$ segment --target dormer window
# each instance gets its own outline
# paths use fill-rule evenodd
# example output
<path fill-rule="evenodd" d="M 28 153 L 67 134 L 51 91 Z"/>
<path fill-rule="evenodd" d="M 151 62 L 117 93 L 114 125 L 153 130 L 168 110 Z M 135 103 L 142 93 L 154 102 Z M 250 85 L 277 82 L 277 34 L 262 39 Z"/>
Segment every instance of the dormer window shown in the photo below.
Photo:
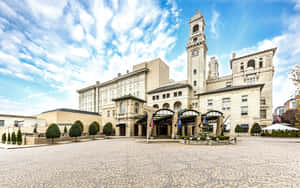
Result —
<path fill-rule="evenodd" d="M 199 25 L 198 24 L 194 26 L 193 27 L 193 33 L 197 32 L 199 29 Z"/>

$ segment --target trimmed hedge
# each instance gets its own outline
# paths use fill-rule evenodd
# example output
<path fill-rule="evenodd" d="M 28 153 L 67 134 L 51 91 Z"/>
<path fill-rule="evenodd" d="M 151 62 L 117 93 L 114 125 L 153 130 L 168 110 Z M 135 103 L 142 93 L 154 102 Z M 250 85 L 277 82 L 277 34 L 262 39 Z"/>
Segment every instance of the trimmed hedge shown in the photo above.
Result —
<path fill-rule="evenodd" d="M 52 143 L 54 143 L 54 138 L 59 138 L 61 134 L 60 131 L 59 126 L 58 128 L 57 124 L 54 123 L 52 124 L 47 128 L 46 133 L 46 138 L 51 139 L 52 139 Z"/>
<path fill-rule="evenodd" d="M 69 136 L 72 137 L 76 137 L 74 138 L 81 136 L 82 132 L 82 130 L 80 124 L 81 123 L 75 122 L 71 127 L 69 130 Z"/>
<path fill-rule="evenodd" d="M 107 123 L 104 127 L 103 129 L 103 133 L 107 136 L 111 136 L 113 131 L 112 124 L 111 123 Z"/>
<path fill-rule="evenodd" d="M 279 131 L 272 130 L 272 132 L 270 135 L 268 131 L 265 131 L 265 132 L 261 134 L 261 136 L 265 136 L 280 137 L 300 137 L 300 131 L 298 131 L 298 132 L 294 130 L 292 131 L 286 131 L 288 130 L 284 131 L 278 130 Z"/>
<path fill-rule="evenodd" d="M 20 128 L 17 133 L 17 137 L 16 140 L 18 145 L 21 145 L 22 143 L 22 134 Z"/>
<path fill-rule="evenodd" d="M 6 133 L 3 133 L 2 136 L 2 143 L 5 144 L 6 142 Z"/>
<path fill-rule="evenodd" d="M 218 139 L 221 140 L 229 140 L 230 137 L 228 136 L 219 136 Z"/>
<path fill-rule="evenodd" d="M 89 127 L 89 135 L 96 135 L 98 131 L 98 130 L 95 124 L 92 123 Z"/>

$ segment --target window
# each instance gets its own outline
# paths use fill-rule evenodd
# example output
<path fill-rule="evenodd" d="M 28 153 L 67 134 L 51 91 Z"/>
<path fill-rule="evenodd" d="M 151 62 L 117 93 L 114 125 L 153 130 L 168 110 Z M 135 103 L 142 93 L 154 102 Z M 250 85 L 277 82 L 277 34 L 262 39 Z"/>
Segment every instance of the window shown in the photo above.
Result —
<path fill-rule="evenodd" d="M 114 118 L 115 116 L 115 110 L 111 111 L 114 113 L 112 114 Z"/>
<path fill-rule="evenodd" d="M 159 106 L 160 105 L 156 104 L 152 106 L 154 107 L 152 108 L 157 108 L 158 110 Z"/>
<path fill-rule="evenodd" d="M 195 75 L 197 74 L 197 70 L 195 68 L 193 71 L 194 76 Z"/>
<path fill-rule="evenodd" d="M 241 109 L 241 114 L 242 116 L 247 115 L 248 115 L 248 106 L 242 106 Z"/>
<path fill-rule="evenodd" d="M 178 96 L 182 96 L 182 91 L 179 91 L 178 94 Z"/>
<path fill-rule="evenodd" d="M 177 92 L 174 92 L 174 97 L 177 97 Z"/>
<path fill-rule="evenodd" d="M 155 100 L 155 96 L 152 96 L 152 100 Z"/>
<path fill-rule="evenodd" d="M 156 98 L 156 100 L 159 100 L 159 95 L 157 95 Z"/>
<path fill-rule="evenodd" d="M 213 100 L 212 99 L 208 99 L 208 106 L 212 106 L 213 104 Z"/>
<path fill-rule="evenodd" d="M 198 54 L 198 50 L 193 50 L 192 52 L 192 56 L 197 56 Z"/>
<path fill-rule="evenodd" d="M 4 127 L 5 121 L 6 120 L 0 120 L 0 127 Z"/>
<path fill-rule="evenodd" d="M 232 83 L 231 85 L 231 82 L 226 82 L 226 87 L 231 87 Z"/>
<path fill-rule="evenodd" d="M 195 37 L 194 39 L 193 37 L 193 42 L 196 42 L 197 41 L 197 37 Z"/>
<path fill-rule="evenodd" d="M 199 25 L 198 24 L 194 26 L 193 27 L 193 33 L 198 31 L 199 29 Z"/>
<path fill-rule="evenodd" d="M 166 97 L 167 96 L 168 99 L 170 97 L 170 93 L 167 93 Z"/>
<path fill-rule="evenodd" d="M 259 67 L 262 68 L 263 66 L 263 62 L 261 60 L 259 63 Z"/>
<path fill-rule="evenodd" d="M 240 67 L 241 71 L 244 71 L 244 66 L 243 65 Z"/>
<path fill-rule="evenodd" d="M 245 95 L 241 97 L 242 102 L 247 102 L 248 96 L 249 95 Z"/>
<path fill-rule="evenodd" d="M 249 125 L 247 124 L 241 124 L 241 132 L 243 133 L 247 133 L 249 130 Z"/>
<path fill-rule="evenodd" d="M 230 98 L 223 98 L 222 100 L 223 108 L 221 109 L 225 110 L 229 110 L 230 108 L 230 102 L 231 102 Z"/>
<path fill-rule="evenodd" d="M 126 111 L 126 104 L 127 103 L 123 102 L 121 104 L 121 109 L 120 110 L 121 114 L 124 114 Z"/>
<path fill-rule="evenodd" d="M 262 119 L 266 119 L 266 110 L 265 109 L 261 109 L 260 112 L 260 118 Z"/>
<path fill-rule="evenodd" d="M 107 111 L 107 117 L 110 117 L 110 111 Z"/>
<path fill-rule="evenodd" d="M 165 94 L 162 95 L 163 97 L 164 100 L 166 96 Z"/>
<path fill-rule="evenodd" d="M 139 113 L 139 104 L 137 103 L 135 103 L 135 113 Z"/>
<path fill-rule="evenodd" d="M 251 84 L 255 83 L 256 81 L 256 77 L 254 76 L 248 76 L 246 79 L 246 83 Z"/>
<path fill-rule="evenodd" d="M 254 70 L 255 68 L 255 61 L 252 59 L 248 61 L 247 66 L 247 70 Z"/>
<path fill-rule="evenodd" d="M 260 99 L 260 105 L 265 105 L 266 103 L 265 99 Z"/>
<path fill-rule="evenodd" d="M 194 86 L 197 86 L 197 82 L 195 80 L 193 83 Z"/>

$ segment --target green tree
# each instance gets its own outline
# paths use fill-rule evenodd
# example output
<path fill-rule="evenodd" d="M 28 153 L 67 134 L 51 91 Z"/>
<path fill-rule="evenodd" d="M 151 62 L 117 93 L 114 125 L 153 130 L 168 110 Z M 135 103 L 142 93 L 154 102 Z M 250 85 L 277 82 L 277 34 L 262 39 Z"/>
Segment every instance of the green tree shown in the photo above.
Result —
<path fill-rule="evenodd" d="M 235 130 L 236 134 L 237 132 L 239 137 L 239 133 L 242 132 L 242 129 L 240 125 L 238 125 L 240 124 L 236 125 Z"/>
<path fill-rule="evenodd" d="M 57 124 L 54 123 L 52 124 L 47 128 L 46 133 L 46 138 L 51 139 L 52 139 L 52 143 L 54 143 L 54 138 L 59 138 L 61 134 L 60 131 L 59 126 L 58 128 Z"/>
<path fill-rule="evenodd" d="M 2 136 L 2 143 L 5 144 L 6 142 L 6 133 L 3 133 Z"/>
<path fill-rule="evenodd" d="M 96 135 L 98 131 L 98 130 L 95 124 L 92 123 L 89 127 L 89 135 Z M 94 137 L 93 136 L 93 138 L 94 138 Z"/>
<path fill-rule="evenodd" d="M 288 137 L 289 135 L 288 129 L 287 131 L 286 129 L 283 135 L 284 137 Z"/>
<path fill-rule="evenodd" d="M 81 136 L 82 132 L 82 130 L 80 124 L 75 122 L 71 127 L 69 130 L 69 135 L 70 137 L 74 137 L 75 139 L 75 141 L 77 141 L 77 137 Z"/>
<path fill-rule="evenodd" d="M 258 123 L 254 123 L 251 129 L 251 135 L 256 135 L 256 136 L 261 132 L 261 128 Z"/>
<path fill-rule="evenodd" d="M 268 130 L 265 131 L 265 136 L 270 136 L 270 134 Z"/>
<path fill-rule="evenodd" d="M 65 125 L 64 130 L 64 134 L 67 135 L 67 127 Z"/>
<path fill-rule="evenodd" d="M 13 132 L 11 137 L 12 143 L 12 144 L 16 144 L 16 136 L 15 132 Z"/>
<path fill-rule="evenodd" d="M 92 125 L 92 124 L 96 126 L 97 130 L 97 134 L 100 130 L 100 126 L 98 122 L 94 121 L 91 125 Z"/>
<path fill-rule="evenodd" d="M 103 133 L 108 136 L 110 136 L 111 135 L 113 130 L 112 129 L 112 125 L 110 122 L 106 124 L 103 129 Z"/>
<path fill-rule="evenodd" d="M 81 130 L 82 133 L 84 129 L 83 123 L 82 125 L 81 121 L 77 120 L 74 124 L 78 124 L 80 126 Z"/>
<path fill-rule="evenodd" d="M 22 134 L 20 128 L 17 133 L 17 144 L 20 145 L 22 144 Z"/>
<path fill-rule="evenodd" d="M 272 131 L 271 136 L 273 137 L 277 136 L 277 131 L 273 130 Z"/>
<path fill-rule="evenodd" d="M 7 142 L 9 145 L 11 141 L 11 137 L 9 132 L 8 134 Z"/>
<path fill-rule="evenodd" d="M 297 132 L 294 130 L 292 130 L 291 133 L 290 137 L 291 136 L 292 137 L 296 137 L 297 136 Z"/>

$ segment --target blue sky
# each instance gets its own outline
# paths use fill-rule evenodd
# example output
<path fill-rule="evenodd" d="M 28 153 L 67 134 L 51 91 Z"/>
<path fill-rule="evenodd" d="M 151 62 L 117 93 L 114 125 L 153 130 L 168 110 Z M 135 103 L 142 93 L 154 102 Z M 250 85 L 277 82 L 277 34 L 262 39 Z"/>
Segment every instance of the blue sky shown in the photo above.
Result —
<path fill-rule="evenodd" d="M 54 0 L 50 1 L 30 0 L 1 0 L 0 6 L 0 113 L 21 114 L 36 114 L 46 110 L 61 107 L 78 108 L 78 97 L 76 90 L 96 82 L 96 80 L 105 81 L 115 77 L 118 72 L 124 73 L 135 64 L 160 57 L 170 66 L 170 77 L 175 80 L 186 80 L 186 56 L 185 47 L 188 37 L 188 19 L 195 14 L 196 9 L 203 13 L 206 23 L 206 34 L 208 50 L 208 57 L 215 56 L 219 59 L 221 75 L 230 74 L 229 62 L 230 56 L 233 51 L 240 55 L 274 47 L 279 47 L 273 63 L 275 67 L 273 101 L 274 106 L 281 105 L 288 99 L 293 89 L 293 85 L 288 79 L 288 72 L 294 65 L 299 64 L 300 54 L 300 0 L 283 1 L 269 0 L 261 1 L 257 0 L 231 1 L 226 0 L 212 1 L 189 0 L 143 1 L 125 0 L 97 1 Z"/>

